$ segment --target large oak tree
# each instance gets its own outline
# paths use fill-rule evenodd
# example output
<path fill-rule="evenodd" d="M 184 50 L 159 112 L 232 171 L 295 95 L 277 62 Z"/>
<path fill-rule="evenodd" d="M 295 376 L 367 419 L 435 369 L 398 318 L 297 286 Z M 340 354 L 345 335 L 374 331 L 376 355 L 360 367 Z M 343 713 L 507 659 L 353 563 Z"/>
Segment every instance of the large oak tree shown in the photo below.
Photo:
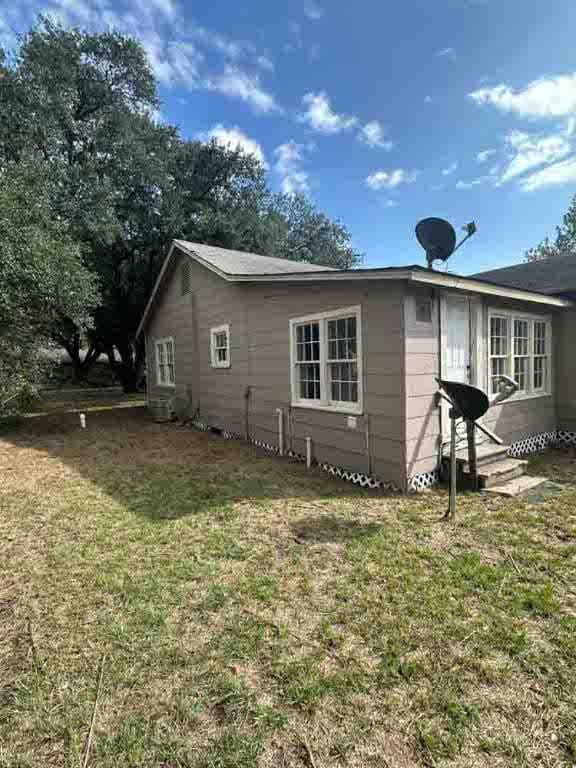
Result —
<path fill-rule="evenodd" d="M 133 340 L 138 322 L 172 238 L 181 238 L 345 268 L 353 267 L 360 259 L 350 246 L 350 236 L 344 226 L 329 219 L 304 198 L 271 194 L 267 187 L 264 169 L 254 157 L 216 144 L 183 139 L 175 128 L 154 119 L 158 105 L 155 80 L 141 43 L 115 32 L 93 33 L 64 28 L 43 17 L 22 39 L 19 50 L 3 63 L 0 75 L 0 156 L 2 166 L 30 162 L 43 163 L 50 170 L 51 212 L 80 246 L 85 266 L 99 277 L 103 302 L 95 314 L 94 327 L 88 332 L 89 348 L 84 358 L 79 354 L 83 330 L 70 317 L 54 326 L 53 335 L 70 353 L 78 376 L 105 350 L 126 391 L 135 389 L 144 352 Z"/>

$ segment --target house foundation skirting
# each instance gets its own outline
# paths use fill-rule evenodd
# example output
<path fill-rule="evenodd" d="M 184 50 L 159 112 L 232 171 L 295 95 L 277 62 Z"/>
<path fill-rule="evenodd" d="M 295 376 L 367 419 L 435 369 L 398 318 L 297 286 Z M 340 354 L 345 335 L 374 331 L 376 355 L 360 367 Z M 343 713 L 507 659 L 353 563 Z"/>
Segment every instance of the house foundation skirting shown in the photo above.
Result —
<path fill-rule="evenodd" d="M 511 444 L 507 454 L 512 458 L 519 458 L 543 451 L 549 447 L 563 447 L 576 446 L 576 432 L 558 429 L 537 434 Z M 439 470 L 434 470 L 411 477 L 408 484 L 408 491 L 417 492 L 433 487 L 439 483 Z"/>
<path fill-rule="evenodd" d="M 559 429 L 537 434 L 511 444 L 507 455 L 513 458 L 518 458 L 540 452 L 549 447 L 563 447 L 576 446 L 576 433 Z M 316 466 L 329 474 L 364 488 L 400 492 L 400 488 L 395 483 L 324 462 L 318 462 Z M 421 492 L 434 487 L 439 484 L 440 478 L 439 468 L 410 477 L 408 484 L 408 493 Z M 279 451 L 276 445 L 250 438 L 248 442 L 261 449 L 278 455 Z M 218 430 L 223 439 L 245 440 L 244 435 L 224 430 Z M 195 419 L 190 422 L 194 427 L 203 431 L 209 431 L 214 428 L 199 419 Z M 306 462 L 306 457 L 288 450 L 285 455 L 290 459 L 300 462 Z"/>
<path fill-rule="evenodd" d="M 576 432 L 559 429 L 556 431 L 555 442 L 556 447 L 565 447 L 576 446 Z"/>
<path fill-rule="evenodd" d="M 324 462 L 314 462 L 320 469 L 333 476 L 364 488 L 400 492 L 399 488 L 396 484 L 368 475 L 343 468 Z M 224 430 L 218 430 L 223 439 L 234 439 L 243 440 L 265 451 L 278 455 L 279 451 L 276 445 L 250 438 L 246 441 L 244 435 Z M 200 420 L 196 419 L 190 422 L 195 428 L 204 431 L 210 431 L 214 428 Z M 286 451 L 285 455 L 292 460 L 305 463 L 306 457 L 291 451 Z"/>

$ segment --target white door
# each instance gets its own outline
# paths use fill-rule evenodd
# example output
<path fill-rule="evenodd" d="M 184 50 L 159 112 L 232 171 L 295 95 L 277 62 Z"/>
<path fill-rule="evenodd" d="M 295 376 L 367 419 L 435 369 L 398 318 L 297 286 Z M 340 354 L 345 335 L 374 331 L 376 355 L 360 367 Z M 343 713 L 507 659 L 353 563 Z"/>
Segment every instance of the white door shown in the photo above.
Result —
<path fill-rule="evenodd" d="M 442 377 L 447 380 L 470 383 L 470 349 L 471 345 L 470 330 L 470 304 L 469 299 L 456 296 L 446 295 L 445 328 L 445 338 L 444 363 L 442 367 Z"/>
<path fill-rule="evenodd" d="M 444 298 L 444 305 L 442 315 L 443 326 L 442 339 L 442 379 L 466 383 L 471 383 L 471 367 L 470 300 L 463 297 L 446 294 Z M 444 400 L 442 406 L 443 440 L 445 444 L 449 440 L 450 430 L 449 407 Z M 465 424 L 462 420 L 458 425 L 457 435 L 459 444 L 466 439 Z"/>

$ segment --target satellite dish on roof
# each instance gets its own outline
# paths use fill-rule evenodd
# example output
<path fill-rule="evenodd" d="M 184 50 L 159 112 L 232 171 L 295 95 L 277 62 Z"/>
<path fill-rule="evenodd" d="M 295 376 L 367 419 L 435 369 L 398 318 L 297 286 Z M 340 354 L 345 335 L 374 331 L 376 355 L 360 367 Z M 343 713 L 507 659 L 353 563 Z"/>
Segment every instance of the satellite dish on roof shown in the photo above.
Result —
<path fill-rule="evenodd" d="M 445 261 L 453 254 L 456 244 L 456 233 L 450 222 L 439 218 L 431 217 L 421 220 L 416 226 L 415 231 L 418 241 L 426 252 L 428 265 L 431 268 L 433 261 L 438 260 Z"/>
<path fill-rule="evenodd" d="M 474 222 L 467 223 L 462 229 L 468 233 L 456 246 L 456 232 L 450 223 L 444 219 L 429 217 L 418 222 L 415 229 L 417 239 L 426 252 L 428 266 L 431 270 L 433 262 L 437 260 L 445 261 L 470 237 L 476 232 L 476 226 Z"/>

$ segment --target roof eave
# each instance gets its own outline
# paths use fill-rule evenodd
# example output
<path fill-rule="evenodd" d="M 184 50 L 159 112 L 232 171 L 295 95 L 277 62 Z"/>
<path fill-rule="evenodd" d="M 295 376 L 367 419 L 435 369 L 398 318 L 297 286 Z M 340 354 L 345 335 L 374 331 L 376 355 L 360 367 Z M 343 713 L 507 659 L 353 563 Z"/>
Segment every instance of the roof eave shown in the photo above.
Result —
<path fill-rule="evenodd" d="M 198 255 L 194 250 L 187 247 L 180 241 L 174 240 L 157 279 L 134 338 L 138 339 L 147 322 L 157 292 L 169 264 L 175 248 L 197 261 L 209 270 L 228 282 L 249 284 L 285 282 L 296 283 L 339 281 L 403 280 L 423 284 L 529 302 L 556 307 L 576 307 L 576 301 L 537 292 L 500 285 L 481 279 L 460 276 L 423 269 L 395 267 L 370 270 L 311 271 L 307 272 L 252 275 L 247 274 L 237 275 L 224 272 Z"/>
<path fill-rule="evenodd" d="M 453 289 L 543 304 L 550 306 L 567 307 L 573 306 L 574 302 L 570 300 L 536 292 L 496 285 L 486 281 L 440 273 L 435 273 L 424 270 L 401 269 L 391 268 L 390 271 L 380 271 L 356 270 L 326 273 L 320 272 L 294 273 L 267 275 L 228 275 L 227 277 L 234 282 L 249 283 L 293 282 L 300 283 L 307 282 L 375 280 L 403 280 Z"/>

